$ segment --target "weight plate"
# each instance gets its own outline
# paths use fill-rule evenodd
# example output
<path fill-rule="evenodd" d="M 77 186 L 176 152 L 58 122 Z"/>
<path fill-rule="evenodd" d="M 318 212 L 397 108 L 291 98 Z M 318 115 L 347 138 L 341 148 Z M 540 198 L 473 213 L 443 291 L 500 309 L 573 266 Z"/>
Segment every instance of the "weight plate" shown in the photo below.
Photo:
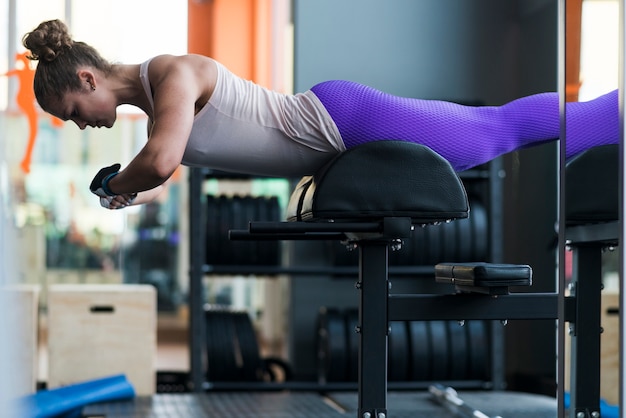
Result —
<path fill-rule="evenodd" d="M 272 265 L 273 261 L 271 258 L 271 248 L 278 244 L 273 241 L 264 241 L 257 244 L 256 264 L 261 265 Z M 256 208 L 257 212 L 255 220 L 262 221 L 271 221 L 269 210 L 270 201 L 266 198 L 258 198 L 256 201 Z"/>
<path fill-rule="evenodd" d="M 240 220 L 241 224 L 235 229 L 248 230 L 250 221 L 254 221 L 259 220 L 257 207 L 259 206 L 259 201 L 263 198 L 257 198 L 250 196 L 246 196 L 242 198 L 243 208 L 243 215 Z M 260 263 L 258 252 L 258 246 L 263 243 L 259 242 L 261 241 L 252 240 L 248 241 L 239 241 L 245 249 L 244 250 L 245 256 L 244 264 L 251 265 L 259 265 Z"/>
<path fill-rule="evenodd" d="M 219 310 L 209 310 L 205 312 L 206 324 L 207 352 L 207 367 L 208 365 L 207 378 L 210 381 L 232 381 L 237 380 L 237 364 L 234 355 L 235 351 L 233 343 L 235 336 L 234 327 L 232 321 L 227 312 Z"/>
<path fill-rule="evenodd" d="M 354 382 L 358 381 L 358 360 L 359 350 L 360 334 L 356 332 L 356 328 L 358 325 L 358 309 L 347 309 L 345 312 L 346 328 L 348 349 L 348 359 L 347 364 L 348 368 L 347 375 L 347 380 Z"/>
<path fill-rule="evenodd" d="M 242 217 L 243 217 L 243 202 L 239 196 L 234 196 L 229 199 L 229 225 L 228 230 L 235 229 L 240 229 Z M 243 241 L 231 241 L 228 237 L 228 231 L 225 236 L 226 244 L 229 254 L 229 265 L 243 265 L 246 258 L 243 253 L 244 243 Z"/>
<path fill-rule="evenodd" d="M 339 382 L 346 381 L 347 375 L 347 357 L 348 355 L 346 337 L 345 322 L 341 314 L 338 309 L 325 307 L 320 310 L 318 317 L 318 375 L 320 380 L 330 382 Z"/>
<path fill-rule="evenodd" d="M 469 374 L 468 378 L 474 380 L 487 380 L 489 375 L 490 344 L 487 330 L 488 324 L 485 320 L 473 320 L 466 322 L 468 333 L 468 337 L 469 345 L 468 349 L 469 369 Z"/>
<path fill-rule="evenodd" d="M 430 225 L 425 228 L 426 236 L 426 261 L 425 259 L 427 265 L 434 265 L 440 262 L 441 258 L 441 225 Z"/>
<path fill-rule="evenodd" d="M 230 199 L 225 196 L 219 196 L 217 203 L 217 210 L 218 232 L 216 235 L 217 245 L 218 246 L 216 260 L 215 264 L 223 265 L 227 265 L 231 264 L 231 253 L 228 238 L 228 233 L 231 223 L 231 210 Z"/>
<path fill-rule="evenodd" d="M 256 338 L 256 334 L 251 320 L 247 312 L 233 312 L 232 316 L 235 325 L 237 340 L 237 344 L 235 348 L 240 354 L 241 363 L 239 367 L 239 376 L 242 381 L 258 381 L 260 377 L 261 362 L 258 343 Z"/>
<path fill-rule="evenodd" d="M 389 354 L 388 357 L 388 375 L 390 381 L 404 381 L 408 380 L 410 364 L 409 355 L 409 341 L 406 321 L 390 321 L 390 331 L 388 339 Z"/>
<path fill-rule="evenodd" d="M 270 241 L 268 242 L 264 242 L 263 245 L 267 245 L 269 252 L 266 262 L 266 264 L 271 265 L 281 265 L 281 241 Z M 268 214 L 269 212 L 269 217 L 268 221 L 277 222 L 282 219 L 281 215 L 281 211 L 280 204 L 277 197 L 274 196 L 267 199 L 267 203 L 269 206 Z"/>
<path fill-rule="evenodd" d="M 428 256 L 427 251 L 428 237 L 426 233 L 428 226 L 417 226 L 413 232 L 413 238 L 412 255 L 415 265 L 426 265 L 428 264 L 427 260 Z"/>
<path fill-rule="evenodd" d="M 473 236 L 472 232 L 473 228 L 471 219 L 473 215 L 473 205 L 472 207 L 472 211 L 469 218 L 463 219 L 458 220 L 454 222 L 456 226 L 458 233 L 459 244 L 458 249 L 458 259 L 450 262 L 465 262 L 472 261 L 473 252 L 472 248 L 473 244 Z"/>
<path fill-rule="evenodd" d="M 454 260 L 458 259 L 457 247 L 462 245 L 456 233 L 456 226 L 454 221 L 449 223 L 445 223 L 440 226 L 442 234 L 442 253 L 440 257 L 438 262 L 445 260 Z"/>
<path fill-rule="evenodd" d="M 408 321 L 410 341 L 411 365 L 410 381 L 427 381 L 431 380 L 430 372 L 431 352 L 430 336 L 429 334 L 427 322 L 423 321 Z"/>
<path fill-rule="evenodd" d="M 448 380 L 449 378 L 449 371 L 448 367 L 449 363 L 449 342 L 446 327 L 446 321 L 429 321 L 430 336 L 431 368 L 431 376 L 433 381 Z"/>
<path fill-rule="evenodd" d="M 474 201 L 470 217 L 471 222 L 473 227 L 472 232 L 473 261 L 488 260 L 489 244 L 489 232 L 487 214 L 485 207 L 478 201 Z"/>
<path fill-rule="evenodd" d="M 466 330 L 464 326 L 461 326 L 457 321 L 447 321 L 448 335 L 450 346 L 450 368 L 449 366 L 450 378 L 453 380 L 464 380 L 467 378 L 468 358 L 467 360 L 468 348 Z"/>
<path fill-rule="evenodd" d="M 216 264 L 217 257 L 218 243 L 219 225 L 217 205 L 217 197 L 210 195 L 206 196 L 207 209 L 206 232 L 205 240 L 206 246 L 206 264 Z"/>

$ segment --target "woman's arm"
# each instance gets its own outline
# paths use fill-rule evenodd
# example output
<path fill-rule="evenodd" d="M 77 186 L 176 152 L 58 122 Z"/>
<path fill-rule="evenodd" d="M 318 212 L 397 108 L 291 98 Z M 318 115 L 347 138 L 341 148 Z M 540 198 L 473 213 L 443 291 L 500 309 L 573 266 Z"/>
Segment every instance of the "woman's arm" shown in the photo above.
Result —
<path fill-rule="evenodd" d="M 125 208 L 131 206 L 135 206 L 152 202 L 164 191 L 166 185 L 161 185 L 149 190 L 140 192 L 136 194 L 124 194 L 100 198 L 100 202 L 102 207 L 113 210 Z"/>
<path fill-rule="evenodd" d="M 136 197 L 130 204 L 134 206 L 149 203 L 155 200 L 165 189 L 165 184 L 156 187 L 150 190 L 139 192 Z"/>
<path fill-rule="evenodd" d="M 134 193 L 153 189 L 164 183 L 180 165 L 192 127 L 197 102 L 200 97 L 210 96 L 211 91 L 207 91 L 208 86 L 214 86 L 201 78 L 203 73 L 205 78 L 216 77 L 213 62 L 204 57 L 194 56 L 175 57 L 171 56 L 159 56 L 152 60 L 149 72 L 150 81 L 153 87 L 154 111 L 152 128 L 147 143 L 127 166 L 108 182 L 108 189 L 115 194 Z"/>

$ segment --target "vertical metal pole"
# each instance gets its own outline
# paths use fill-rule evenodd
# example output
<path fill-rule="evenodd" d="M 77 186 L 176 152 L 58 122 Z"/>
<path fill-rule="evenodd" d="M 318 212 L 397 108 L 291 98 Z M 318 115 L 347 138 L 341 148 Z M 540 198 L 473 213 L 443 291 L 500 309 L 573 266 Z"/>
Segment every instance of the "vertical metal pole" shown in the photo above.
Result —
<path fill-rule="evenodd" d="M 573 259 L 573 290 L 576 300 L 576 318 L 571 325 L 571 358 L 570 362 L 571 372 L 571 394 L 570 415 L 576 418 L 580 412 L 586 417 L 599 416 L 600 408 L 600 370 L 601 296 L 602 248 L 600 243 L 590 243 L 588 244 L 574 244 Z"/>
<path fill-rule="evenodd" d="M 13 262 L 18 254 L 13 248 L 13 226 L 11 222 L 11 215 L 8 211 L 10 207 L 8 199 L 11 195 L 8 185 L 8 178 L 5 169 L 6 157 L 4 144 L 0 148 L 0 262 L 2 266 L 0 273 L 0 286 L 5 286 L 14 282 L 17 277 Z M 17 352 L 20 348 L 17 325 L 9 319 L 15 317 L 14 312 L 18 312 L 17 299 L 11 296 L 13 292 L 0 290 L 0 342 L 0 368 L 8 375 L 15 376 L 19 373 L 23 373 L 18 364 L 10 360 L 18 358 Z M 0 407 L 7 416 L 24 416 L 27 412 L 14 402 L 17 397 L 22 395 L 16 387 L 12 379 L 6 379 L 0 383 Z M 15 59 L 16 29 L 15 21 L 17 0 L 8 0 L 8 19 L 5 36 L 8 41 L 8 66 L 5 70 L 10 68 Z M 7 101 L 9 108 L 16 106 L 15 96 L 16 84 L 12 79 L 15 77 L 8 77 Z M 8 127 L 2 127 L 3 134 L 7 132 Z"/>
<path fill-rule="evenodd" d="M 565 369 L 565 285 L 566 281 L 565 274 L 565 249 L 566 245 L 565 230 L 566 226 L 565 219 L 565 163 L 566 135 L 565 88 L 565 61 L 566 5 L 565 0 L 558 0 L 558 66 L 559 113 L 560 117 L 560 139 L 558 153 L 558 162 L 559 172 L 557 188 L 559 197 L 557 202 L 558 210 L 558 275 L 557 288 L 558 296 L 557 305 L 558 309 L 557 330 L 557 389 L 558 417 L 565 417 L 564 397 Z"/>
<path fill-rule="evenodd" d="M 11 69 L 15 62 L 15 58 L 17 51 L 16 47 L 17 43 L 17 29 L 16 25 L 17 15 L 17 0 L 9 0 L 8 9 L 7 34 L 7 51 L 8 55 L 7 60 L 8 66 L 7 70 Z M 8 109 L 13 110 L 17 109 L 17 102 L 15 99 L 18 87 L 18 82 L 15 77 L 8 77 L 7 99 Z"/>
<path fill-rule="evenodd" d="M 489 228 L 490 234 L 490 261 L 494 263 L 503 263 L 503 247 L 502 242 L 504 234 L 503 231 L 503 179 L 505 175 L 502 159 L 500 158 L 491 162 L 489 166 L 490 204 Z M 491 343 L 491 381 L 494 390 L 506 390 L 505 367 L 505 337 L 504 328 L 500 321 L 490 321 Z"/>
<path fill-rule="evenodd" d="M 625 401 L 624 373 L 626 369 L 625 365 L 626 355 L 624 343 L 624 338 L 626 330 L 626 322 L 624 319 L 624 310 L 626 307 L 626 286 L 623 281 L 626 280 L 626 263 L 624 259 L 624 238 L 626 238 L 624 212 L 624 189 L 626 186 L 624 179 L 624 155 L 625 151 L 624 142 L 624 89 L 626 86 L 626 66 L 624 62 L 626 50 L 626 32 L 624 28 L 626 20 L 625 13 L 624 0 L 620 0 L 619 5 L 619 106 L 620 135 L 619 158 L 619 214 L 619 276 L 621 279 L 619 282 L 620 297 L 619 322 L 619 362 L 620 366 L 619 371 L 619 409 L 624 415 Z"/>
<path fill-rule="evenodd" d="M 64 8 L 65 6 L 64 15 L 64 20 L 67 26 L 71 29 L 72 27 L 72 12 L 73 0 L 65 0 L 65 3 Z"/>
<path fill-rule="evenodd" d="M 359 318 L 360 330 L 358 376 L 359 417 L 379 418 L 387 416 L 386 405 L 387 386 L 388 332 L 389 327 L 388 318 L 388 243 L 379 241 L 363 241 L 358 244 L 360 249 L 359 278 L 361 295 L 360 296 Z"/>
<path fill-rule="evenodd" d="M 190 179 L 189 190 L 189 218 L 190 252 L 189 294 L 188 298 L 189 308 L 189 336 L 190 378 L 193 392 L 203 392 L 204 375 L 203 356 L 203 349 L 205 341 L 205 331 L 203 273 L 203 266 L 205 258 L 205 243 L 203 239 L 204 223 L 204 216 L 202 208 L 202 192 L 203 171 L 198 168 L 193 168 L 189 170 Z"/>

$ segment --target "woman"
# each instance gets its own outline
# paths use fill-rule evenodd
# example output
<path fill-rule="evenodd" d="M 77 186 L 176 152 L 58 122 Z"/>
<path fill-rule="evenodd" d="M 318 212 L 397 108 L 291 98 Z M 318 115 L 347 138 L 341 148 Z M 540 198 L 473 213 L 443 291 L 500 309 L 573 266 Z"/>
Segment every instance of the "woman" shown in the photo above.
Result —
<path fill-rule="evenodd" d="M 499 107 L 467 107 L 448 102 L 397 97 L 348 81 L 322 82 L 303 94 L 285 95 L 270 91 L 234 75 L 213 59 L 197 55 L 172 56 L 162 55 L 137 65 L 111 65 L 96 50 L 85 43 L 73 41 L 65 24 L 58 20 L 44 22 L 24 37 L 23 44 L 38 63 L 34 83 L 37 100 L 44 110 L 64 120 L 72 120 L 80 127 L 111 127 L 115 122 L 117 105 L 126 104 L 137 106 L 147 114 L 150 124 L 148 142 L 121 172 L 119 164 L 104 168 L 94 178 L 90 189 L 101 198 L 102 206 L 114 209 L 145 202 L 154 198 L 179 165 L 204 166 L 228 171 L 275 176 L 299 176 L 310 174 L 336 154 L 365 142 L 377 140 L 405 140 L 426 145 L 444 157 L 459 171 L 479 165 L 507 152 L 557 139 L 559 135 L 559 99 L 557 93 L 543 93 L 519 99 Z M 619 141 L 618 94 L 614 91 L 591 102 L 568 104 L 567 157 L 572 156 L 590 147 Z"/>

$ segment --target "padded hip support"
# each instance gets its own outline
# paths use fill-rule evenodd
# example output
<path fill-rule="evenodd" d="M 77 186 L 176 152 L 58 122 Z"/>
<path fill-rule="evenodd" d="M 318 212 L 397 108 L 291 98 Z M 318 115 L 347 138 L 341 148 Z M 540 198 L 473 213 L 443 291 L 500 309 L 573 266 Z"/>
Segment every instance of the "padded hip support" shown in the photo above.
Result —
<path fill-rule="evenodd" d="M 413 224 L 427 224 L 468 217 L 469 207 L 466 191 L 458 176 L 449 163 L 428 147 L 402 141 L 378 141 L 361 145 L 340 154 L 311 176 L 303 177 L 294 190 L 287 208 L 288 221 L 360 221 L 391 217 L 411 217 Z"/>
<path fill-rule="evenodd" d="M 619 219 L 618 185 L 619 171 L 619 145 L 606 145 L 589 149 L 568 161 L 566 168 L 566 200 L 565 204 L 566 220 L 569 225 L 615 221 Z"/>

